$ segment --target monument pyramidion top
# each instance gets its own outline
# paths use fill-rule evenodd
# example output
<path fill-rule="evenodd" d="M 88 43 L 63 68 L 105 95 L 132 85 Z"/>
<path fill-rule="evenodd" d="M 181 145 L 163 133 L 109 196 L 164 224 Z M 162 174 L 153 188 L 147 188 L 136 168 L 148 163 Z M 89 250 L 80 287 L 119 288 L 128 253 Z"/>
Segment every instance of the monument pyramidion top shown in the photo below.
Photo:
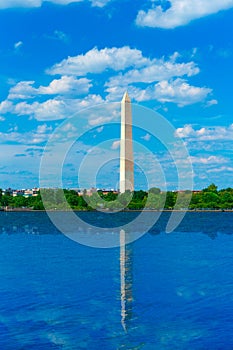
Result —
<path fill-rule="evenodd" d="M 130 103 L 131 101 L 127 91 L 124 93 L 124 95 L 122 101 L 122 102 L 126 102 Z"/>

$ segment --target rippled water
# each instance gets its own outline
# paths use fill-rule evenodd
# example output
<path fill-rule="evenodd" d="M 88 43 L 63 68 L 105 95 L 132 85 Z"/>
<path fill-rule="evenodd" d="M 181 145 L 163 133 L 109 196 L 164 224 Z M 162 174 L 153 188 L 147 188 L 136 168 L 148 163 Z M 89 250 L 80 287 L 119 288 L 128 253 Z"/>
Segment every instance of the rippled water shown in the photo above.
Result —
<path fill-rule="evenodd" d="M 233 255 L 233 213 L 188 213 L 176 231 L 168 235 L 164 231 L 170 213 L 164 213 L 150 232 L 132 244 L 112 249 L 97 249 L 80 245 L 63 235 L 51 224 L 45 213 L 0 213 L 0 350 L 72 349 L 225 349 L 233 349 L 233 275 L 232 271 Z M 94 223 L 103 219 L 99 213 L 82 213 L 83 217 Z M 118 214 L 116 220 L 131 219 L 136 213 Z M 120 232 L 119 239 L 124 240 L 128 234 Z"/>

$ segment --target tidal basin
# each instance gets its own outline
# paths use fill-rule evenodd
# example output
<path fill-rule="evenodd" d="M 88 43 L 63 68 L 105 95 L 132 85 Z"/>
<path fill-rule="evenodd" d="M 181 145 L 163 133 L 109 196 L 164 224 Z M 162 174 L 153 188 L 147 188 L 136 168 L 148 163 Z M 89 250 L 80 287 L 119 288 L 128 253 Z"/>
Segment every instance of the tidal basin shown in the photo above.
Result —
<path fill-rule="evenodd" d="M 12 212 L 6 213 L 0 212 L 0 348 L 5 350 L 36 349 L 150 349 L 233 349 L 233 277 L 232 273 L 233 241 L 233 213 L 216 212 L 189 212 L 174 233 L 166 234 L 164 229 L 171 213 L 163 213 L 156 224 L 147 233 L 133 243 L 124 245 L 128 232 L 119 232 L 120 247 L 108 249 L 99 249 L 81 245 L 62 234 L 53 226 L 44 212 Z M 101 221 L 106 214 L 93 212 L 79 214 L 92 222 Z M 130 219 L 135 213 L 117 213 Z"/>

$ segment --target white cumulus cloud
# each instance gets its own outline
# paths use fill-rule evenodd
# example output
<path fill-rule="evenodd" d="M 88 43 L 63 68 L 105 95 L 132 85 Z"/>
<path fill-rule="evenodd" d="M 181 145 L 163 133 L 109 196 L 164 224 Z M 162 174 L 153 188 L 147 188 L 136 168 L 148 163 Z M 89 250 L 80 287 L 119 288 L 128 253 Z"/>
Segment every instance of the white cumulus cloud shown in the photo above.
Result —
<path fill-rule="evenodd" d="M 144 135 L 145 136 L 140 137 L 146 141 L 149 141 L 151 139 L 151 135 L 148 133 Z"/>
<path fill-rule="evenodd" d="M 174 103 L 181 107 L 201 102 L 203 102 L 212 91 L 210 88 L 204 87 L 200 87 L 194 86 L 189 84 L 185 79 L 177 78 L 178 79 L 162 80 L 155 84 L 149 85 L 144 89 L 139 88 L 132 85 L 128 86 L 128 91 L 132 99 L 138 102 L 156 100 L 163 103 L 168 103 L 166 102 Z M 108 92 L 107 99 L 108 101 L 112 101 L 119 100 L 123 94 L 127 86 L 116 86 L 114 87 L 110 87 L 105 90 Z"/>
<path fill-rule="evenodd" d="M 13 105 L 11 101 L 5 100 L 7 101 L 4 101 L 0 102 L 0 113 L 3 114 L 10 113 L 13 109 Z"/>
<path fill-rule="evenodd" d="M 192 140 L 197 141 L 195 140 L 202 141 L 215 141 L 219 140 L 224 141 L 228 141 L 228 140 L 232 141 L 233 137 L 233 124 L 226 126 L 204 127 L 203 127 L 199 129 L 195 129 L 192 125 L 188 124 L 183 127 L 176 130 L 176 135 L 183 138 L 188 138 L 191 142 Z"/>
<path fill-rule="evenodd" d="M 78 95 L 87 94 L 92 86 L 89 79 L 85 78 L 77 79 L 71 76 L 63 76 L 59 79 L 55 79 L 47 86 L 41 86 L 38 88 L 34 88 L 35 81 L 22 81 L 18 83 L 10 89 L 8 99 L 12 100 L 15 99 L 27 99 L 32 98 L 38 95 Z"/>
<path fill-rule="evenodd" d="M 164 10 L 161 5 L 154 5 L 147 11 L 140 10 L 138 14 L 136 20 L 137 25 L 142 26 L 162 28 L 167 29 L 179 27 L 187 24 L 193 20 L 204 17 L 208 15 L 216 13 L 222 10 L 226 10 L 233 7 L 233 0 L 173 0 L 169 0 L 170 6 L 168 9 Z"/>
<path fill-rule="evenodd" d="M 124 74 L 119 74 L 118 76 L 112 77 L 106 85 L 110 87 L 122 85 L 122 81 L 126 85 L 133 83 L 141 82 L 146 83 L 151 83 L 157 81 L 170 79 L 172 77 L 184 76 L 185 75 L 189 77 L 198 74 L 200 70 L 199 69 L 194 62 L 182 63 L 178 63 L 171 59 L 166 61 L 163 57 L 162 59 L 158 59 L 148 60 L 146 66 L 139 69 L 133 69 Z"/>
<path fill-rule="evenodd" d="M 221 166 L 221 167 L 209 169 L 208 168 L 207 173 L 215 173 L 228 172 L 232 173 L 233 171 L 233 167 L 225 166 Z"/>
<path fill-rule="evenodd" d="M 30 132 L 21 133 L 16 130 L 17 131 L 12 131 L 5 133 L 1 133 L 0 131 L 0 142 L 4 144 L 5 143 L 11 142 L 17 144 L 31 145 L 32 144 L 39 144 L 43 143 L 47 141 L 50 134 L 52 130 L 53 129 L 45 124 L 43 124 L 38 126 L 36 130 L 28 131 Z"/>
<path fill-rule="evenodd" d="M 50 125 L 50 128 L 47 124 L 43 123 L 45 124 L 38 125 L 37 129 L 37 133 L 40 134 L 42 134 L 52 131 L 52 127 Z"/>
<path fill-rule="evenodd" d="M 176 103 L 180 107 L 201 102 L 206 99 L 208 95 L 212 90 L 208 88 L 204 87 L 198 87 L 190 85 L 186 80 L 180 78 L 176 78 L 178 79 L 164 80 L 159 82 L 153 85 L 149 85 L 146 89 L 135 88 L 129 89 L 130 95 L 138 102 L 154 100 L 164 103 L 168 102 L 172 103 Z M 110 94 L 115 92 L 112 90 L 108 90 Z"/>
<path fill-rule="evenodd" d="M 84 94 L 88 93 L 91 86 L 90 82 L 91 81 L 86 78 L 77 79 L 71 76 L 62 76 L 60 79 L 56 79 L 52 81 L 49 85 L 50 86 L 44 87 L 42 86 L 38 88 L 39 93 L 44 94 Z"/>
<path fill-rule="evenodd" d="M 14 47 L 17 51 L 23 44 L 23 42 L 21 41 L 16 42 L 14 45 Z"/>
<path fill-rule="evenodd" d="M 89 107 L 94 106 L 103 102 L 102 98 L 98 95 L 88 95 L 82 99 L 66 99 L 58 98 L 46 100 L 45 102 L 40 102 L 36 101 L 32 103 L 24 102 L 20 102 L 13 106 L 13 110 L 11 107 L 11 113 L 18 115 L 23 115 L 32 117 L 40 121 L 58 120 L 67 118 L 71 116 L 81 110 Z"/>
<path fill-rule="evenodd" d="M 65 75 L 69 75 L 84 76 L 88 73 L 101 73 L 106 70 L 109 69 L 117 71 L 123 70 L 129 67 L 138 67 L 146 64 L 148 60 L 144 58 L 141 51 L 136 49 L 132 49 L 126 46 L 119 48 L 114 47 L 112 48 L 106 48 L 99 50 L 96 47 L 86 53 L 65 59 L 59 63 L 56 64 L 51 68 L 47 70 L 47 73 L 52 75 L 56 74 Z"/>
<path fill-rule="evenodd" d="M 112 144 L 111 149 L 115 150 L 119 148 L 120 146 L 120 140 L 116 140 L 118 141 L 114 141 Z"/>
<path fill-rule="evenodd" d="M 144 56 L 142 51 L 128 46 L 99 49 L 94 48 L 86 53 L 65 59 L 47 70 L 47 74 L 57 74 L 61 77 L 51 80 L 48 85 L 38 85 L 34 80 L 29 81 L 11 82 L 8 96 L 6 101 L 0 102 L 0 115 L 10 113 L 29 116 L 38 120 L 56 120 L 68 117 L 77 111 L 100 103 L 113 101 L 120 101 L 125 91 L 128 90 L 132 99 L 139 102 L 148 101 L 158 101 L 164 103 L 174 103 L 181 107 L 192 104 L 205 101 L 212 91 L 209 87 L 192 86 L 187 80 L 201 71 L 194 61 L 182 62 L 182 56 L 177 52 L 173 53 L 170 57 L 154 58 Z M 98 95 L 96 89 L 101 83 L 104 90 L 105 97 Z M 89 118 L 89 123 L 95 123 L 101 116 Z M 211 99 L 206 105 L 216 104 L 217 100 Z M 98 74 L 100 78 L 90 77 L 87 73 Z M 103 82 L 106 78 L 106 73 L 108 77 L 107 83 Z M 109 116 L 104 116 L 104 120 L 108 120 Z"/>
<path fill-rule="evenodd" d="M 113 0 L 91 0 L 93 6 L 102 7 L 103 7 L 109 3 L 109 2 Z"/>
<path fill-rule="evenodd" d="M 194 164 L 201 164 L 205 165 L 220 164 L 226 163 L 229 161 L 225 158 L 220 156 L 215 156 L 211 155 L 207 157 L 199 156 L 191 156 L 190 159 L 193 165 Z"/>
<path fill-rule="evenodd" d="M 170 82 L 168 81 L 162 81 L 155 85 L 154 95 L 159 101 L 164 102 L 172 102 L 176 103 L 180 106 L 183 106 L 199 102 L 204 100 L 212 90 L 208 88 L 203 87 L 199 87 L 193 86 L 188 83 L 184 80 L 179 78 Z M 153 95 L 153 90 L 152 93 Z"/>
<path fill-rule="evenodd" d="M 9 100 L 16 99 L 28 99 L 34 97 L 37 93 L 37 89 L 32 86 L 35 82 L 36 81 L 22 81 L 18 83 L 11 88 L 10 87 L 8 98 Z"/>
<path fill-rule="evenodd" d="M 218 103 L 219 102 L 215 99 L 213 99 L 208 101 L 207 102 L 206 107 L 210 107 L 214 105 L 217 105 Z"/>
<path fill-rule="evenodd" d="M 41 7 L 44 2 L 50 2 L 54 4 L 61 5 L 67 5 L 73 3 L 77 3 L 82 2 L 84 1 L 89 2 L 94 6 L 99 7 L 103 7 L 113 0 L 1 0 L 0 3 L 0 9 L 15 8 L 21 8 L 19 7 L 28 8 L 32 8 Z"/>

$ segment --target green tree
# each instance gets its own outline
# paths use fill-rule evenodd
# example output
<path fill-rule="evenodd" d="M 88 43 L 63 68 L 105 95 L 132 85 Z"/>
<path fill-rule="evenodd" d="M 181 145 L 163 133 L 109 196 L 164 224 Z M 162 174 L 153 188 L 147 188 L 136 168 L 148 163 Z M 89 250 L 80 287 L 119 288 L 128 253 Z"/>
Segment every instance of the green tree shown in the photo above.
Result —
<path fill-rule="evenodd" d="M 148 196 L 146 203 L 146 208 L 150 209 L 154 209 L 158 210 L 163 208 L 163 205 L 161 199 L 163 198 L 159 195 L 161 194 L 149 193 Z"/>
<path fill-rule="evenodd" d="M 8 193 L 4 194 L 6 195 L 2 195 L 1 201 L 1 205 L 4 206 L 11 206 L 13 202 L 13 196 L 12 196 Z"/>
<path fill-rule="evenodd" d="M 175 207 L 177 209 L 183 209 L 185 210 L 189 208 L 190 202 L 192 198 L 192 193 L 189 191 L 184 191 L 186 192 L 182 192 L 178 193 L 176 200 Z"/>
<path fill-rule="evenodd" d="M 22 196 L 15 196 L 17 197 L 13 197 L 13 206 L 17 208 L 23 207 L 27 207 L 28 203 L 28 202 L 27 198 L 26 198 Z"/>
<path fill-rule="evenodd" d="M 176 201 L 177 193 L 175 192 L 168 191 L 166 194 L 165 208 L 168 209 L 173 209 L 174 206 Z"/>
<path fill-rule="evenodd" d="M 213 183 L 211 184 L 206 188 L 202 190 L 204 191 L 202 192 L 210 192 L 217 193 L 217 189 L 218 187 Z"/>
<path fill-rule="evenodd" d="M 103 195 L 103 199 L 106 201 L 110 202 L 111 201 L 115 201 L 117 197 L 117 194 L 112 192 L 111 190 L 110 192 L 109 192 L 105 195 Z"/>
<path fill-rule="evenodd" d="M 124 207 L 126 208 L 130 202 L 132 198 L 133 194 L 134 193 L 132 193 L 128 190 L 124 193 L 119 194 L 118 199 L 119 203 Z"/>
<path fill-rule="evenodd" d="M 143 201 L 144 198 L 147 197 L 148 194 L 146 194 L 148 193 L 142 190 L 138 190 L 140 191 L 134 191 L 132 200 L 136 202 L 141 201 Z"/>
<path fill-rule="evenodd" d="M 162 192 L 161 191 L 160 189 L 156 187 L 153 187 L 149 189 L 148 193 L 152 193 L 153 194 L 158 195 Z"/>

